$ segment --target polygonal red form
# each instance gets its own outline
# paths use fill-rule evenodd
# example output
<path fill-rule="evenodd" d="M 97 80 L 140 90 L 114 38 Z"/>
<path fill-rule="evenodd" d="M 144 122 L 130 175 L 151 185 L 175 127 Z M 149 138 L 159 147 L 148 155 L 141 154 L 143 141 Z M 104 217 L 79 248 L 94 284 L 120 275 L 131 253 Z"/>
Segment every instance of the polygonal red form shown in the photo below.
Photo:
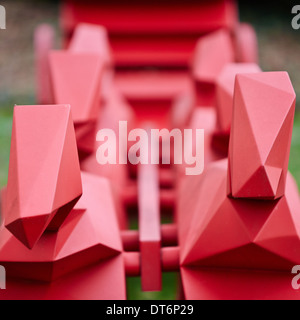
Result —
<path fill-rule="evenodd" d="M 101 82 L 101 103 L 106 100 L 109 90 L 114 78 L 113 59 L 108 37 L 107 30 L 102 26 L 98 26 L 90 24 L 80 23 L 76 28 L 72 37 L 68 50 L 74 53 L 91 53 L 100 56 L 103 64 L 103 72 Z"/>
<path fill-rule="evenodd" d="M 217 116 L 218 128 L 221 132 L 229 134 L 230 132 L 232 118 L 233 102 L 234 90 L 236 75 L 246 73 L 248 74 L 253 73 L 258 73 L 262 71 L 259 66 L 253 63 L 232 63 L 225 66 L 219 76 L 217 80 L 216 88 L 216 98 Z"/>
<path fill-rule="evenodd" d="M 126 281 L 123 257 L 120 255 L 117 256 L 97 263 L 88 267 L 82 268 L 54 281 L 50 283 L 46 283 L 39 281 L 34 281 L 10 278 L 7 279 L 7 290 L 0 290 L 0 299 L 3 300 L 86 300 L 126 300 Z"/>
<path fill-rule="evenodd" d="M 55 230 L 59 228 L 82 194 L 81 177 L 74 129 L 70 105 L 54 105 L 50 106 L 16 106 L 14 112 L 9 172 L 5 203 L 5 227 L 28 248 L 32 248 L 39 239 L 46 229 Z"/>
<path fill-rule="evenodd" d="M 286 195 L 278 200 L 269 200 L 265 201 L 241 199 L 235 199 L 228 197 L 226 192 L 227 176 L 227 160 L 222 160 L 211 165 L 200 179 L 194 176 L 190 182 L 190 196 L 182 199 L 179 208 L 179 235 L 181 250 L 182 273 L 186 296 L 190 299 L 227 299 L 236 298 L 235 292 L 239 293 L 238 299 L 253 299 L 258 298 L 257 293 L 260 289 L 277 299 L 300 296 L 291 288 L 291 269 L 300 263 L 300 258 L 297 252 L 300 250 L 300 239 L 299 216 L 300 204 L 297 186 L 291 175 L 287 176 Z M 227 274 L 235 287 L 228 286 Z M 265 274 L 269 274 L 261 284 L 259 280 Z M 288 285 L 282 286 L 283 281 L 289 279 Z M 275 285 L 277 289 L 275 293 L 271 291 Z M 213 281 L 214 275 L 219 281 Z M 268 295 L 259 295 L 261 299 Z M 196 193 L 198 197 L 193 197 Z M 207 282 L 208 286 L 203 284 Z"/>
<path fill-rule="evenodd" d="M 90 53 L 73 53 L 65 51 L 50 52 L 50 66 L 53 92 L 55 103 L 61 103 L 64 101 L 71 105 L 73 118 L 75 126 L 78 148 L 83 154 L 88 154 L 94 151 L 95 138 L 96 134 L 95 129 L 97 119 L 100 107 L 100 94 L 101 78 L 103 67 L 103 61 L 99 55 Z"/>
<path fill-rule="evenodd" d="M 0 228 L 0 264 L 6 268 L 8 277 L 42 281 L 53 281 L 73 271 L 119 255 L 122 250 L 122 246 L 109 182 L 105 179 L 87 174 L 82 174 L 83 188 L 83 196 L 78 203 L 65 220 L 57 232 L 45 232 L 31 251 L 23 245 L 5 228 L 3 224 Z M 6 220 L 6 214 L 3 219 Z"/>
<path fill-rule="evenodd" d="M 192 72 L 195 84 L 195 87 L 197 95 L 197 105 L 202 106 L 215 106 L 215 83 L 220 73 L 226 64 L 234 62 L 234 54 L 232 41 L 229 32 L 225 30 L 220 30 L 201 38 L 198 42 L 196 47 L 192 64 Z"/>
<path fill-rule="evenodd" d="M 183 244 L 181 259 L 183 265 L 189 265 L 207 267 L 219 267 L 290 271 L 294 265 L 300 263 L 300 257 L 294 249 L 300 245 L 300 235 L 299 220 L 297 212 L 300 208 L 300 202 L 297 187 L 292 177 L 288 175 L 286 196 L 276 201 L 265 201 L 242 199 L 233 199 L 227 196 L 226 190 L 227 184 L 227 160 L 223 160 L 212 165 L 206 172 L 196 188 L 199 194 L 198 198 L 190 208 L 191 214 L 190 225 L 184 239 L 180 242 Z M 222 236 L 218 236 L 221 232 Z"/>
<path fill-rule="evenodd" d="M 293 276 L 288 272 L 277 272 L 269 270 L 259 270 L 251 271 L 243 269 L 209 268 L 204 268 L 198 269 L 186 267 L 182 267 L 181 272 L 185 299 L 190 300 L 300 300 L 300 291 L 293 289 L 291 283 Z"/>
<path fill-rule="evenodd" d="M 110 49 L 107 31 L 104 27 L 90 24 L 80 23 L 76 28 L 72 37 L 69 47 L 69 51 L 76 53 L 95 53 L 100 55 L 105 65 L 109 67 L 113 65 L 111 49 Z"/>
<path fill-rule="evenodd" d="M 232 129 L 229 150 L 229 172 L 228 191 L 233 197 L 238 198 L 277 199 L 284 195 L 286 177 L 287 173 L 294 117 L 296 96 L 287 73 L 283 72 L 237 75 L 236 80 Z"/>
<path fill-rule="evenodd" d="M 252 25 L 245 23 L 240 23 L 236 28 L 234 34 L 236 53 L 236 61 L 242 63 L 253 63 L 258 64 L 258 43 L 256 33 Z"/>
<path fill-rule="evenodd" d="M 244 299 L 269 298 L 269 295 L 276 299 L 287 298 L 300 298 L 291 285 L 291 271 L 294 266 L 300 264 L 300 257 L 298 253 L 300 249 L 300 201 L 297 185 L 290 174 L 285 173 L 284 186 L 285 193 L 279 198 L 266 200 L 241 198 L 236 199 L 228 195 L 227 187 L 230 181 L 228 160 L 214 162 L 200 177 L 187 177 L 179 189 L 178 216 L 181 269 L 185 295 L 188 299 Z M 256 147 L 260 150 L 270 150 L 270 141 L 274 134 L 274 127 L 282 120 L 286 134 L 282 136 L 289 140 L 293 121 L 287 121 L 293 111 L 294 96 L 287 73 L 262 73 L 254 74 L 238 75 L 235 93 L 234 116 L 231 141 L 248 137 L 250 124 L 244 125 L 243 120 L 247 110 L 252 117 L 251 127 L 259 132 L 262 138 L 257 140 Z M 243 152 L 247 140 L 231 145 L 232 150 L 237 155 Z M 280 161 L 282 147 L 273 150 L 272 156 Z M 263 181 L 258 179 L 252 187 L 263 191 Z M 248 167 L 256 158 L 248 151 L 247 156 Z M 236 157 L 233 168 L 240 165 Z M 244 93 L 242 98 L 236 99 L 240 92 Z M 251 112 L 257 112 L 259 116 L 255 118 Z M 258 290 L 262 290 L 263 295 L 257 295 Z M 288 285 L 283 283 L 290 277 Z M 240 133 L 234 136 L 238 127 Z M 189 185 L 189 193 L 184 192 Z M 262 282 L 263 274 L 268 274 Z M 246 107 L 253 107 L 250 112 Z M 271 100 L 273 108 L 268 105 Z M 278 90 L 280 83 L 282 91 Z"/>

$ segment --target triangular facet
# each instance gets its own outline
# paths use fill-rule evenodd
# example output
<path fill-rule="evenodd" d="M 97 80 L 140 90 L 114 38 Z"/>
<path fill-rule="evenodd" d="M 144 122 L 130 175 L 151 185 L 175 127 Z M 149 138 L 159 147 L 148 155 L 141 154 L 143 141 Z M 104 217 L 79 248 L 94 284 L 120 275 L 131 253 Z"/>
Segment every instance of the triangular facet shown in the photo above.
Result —
<path fill-rule="evenodd" d="M 26 246 L 30 249 L 32 249 L 43 233 L 47 226 L 47 223 L 49 219 L 50 215 L 44 215 L 40 216 L 35 216 L 28 218 L 19 219 L 5 226 L 7 229 Z"/>

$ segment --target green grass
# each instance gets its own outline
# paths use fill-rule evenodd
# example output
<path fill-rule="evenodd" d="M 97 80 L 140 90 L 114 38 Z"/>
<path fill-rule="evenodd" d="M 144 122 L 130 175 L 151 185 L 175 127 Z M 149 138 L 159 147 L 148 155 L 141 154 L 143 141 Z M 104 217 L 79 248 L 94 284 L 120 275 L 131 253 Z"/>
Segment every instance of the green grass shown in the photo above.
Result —
<path fill-rule="evenodd" d="M 129 278 L 127 280 L 128 299 L 131 300 L 175 300 L 177 297 L 177 290 L 179 282 L 179 277 L 177 273 L 164 273 L 163 276 L 163 287 L 161 292 L 142 292 L 141 287 L 141 281 L 139 277 Z"/>
<path fill-rule="evenodd" d="M 5 106 L 0 108 L 0 186 L 2 187 L 6 185 L 7 181 L 8 170 L 9 160 L 10 145 L 12 126 L 12 120 L 13 108 L 8 106 Z"/>
<path fill-rule="evenodd" d="M 295 121 L 293 131 L 293 136 L 290 155 L 289 169 L 295 178 L 298 184 L 298 187 L 300 187 L 300 113 L 298 112 L 297 112 L 295 117 Z"/>

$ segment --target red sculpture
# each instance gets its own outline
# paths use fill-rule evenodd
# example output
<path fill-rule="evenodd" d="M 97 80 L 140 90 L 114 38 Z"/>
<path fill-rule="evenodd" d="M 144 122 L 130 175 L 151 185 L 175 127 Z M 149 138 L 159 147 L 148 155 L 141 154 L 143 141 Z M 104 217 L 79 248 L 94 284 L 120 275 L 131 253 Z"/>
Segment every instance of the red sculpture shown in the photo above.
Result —
<path fill-rule="evenodd" d="M 84 158 L 95 150 L 95 142 L 96 126 L 99 110 L 101 77 L 103 70 L 104 64 L 100 56 L 94 53 L 51 52 L 49 56 L 50 62 L 50 68 L 53 92 L 53 99 L 56 104 L 66 103 L 66 100 L 71 105 L 78 146 L 81 158 Z"/>
<path fill-rule="evenodd" d="M 217 81 L 216 97 L 217 117 L 218 130 L 224 134 L 229 134 L 230 132 L 232 117 L 233 99 L 235 82 L 237 74 L 248 73 L 257 73 L 262 72 L 258 65 L 250 63 L 233 63 L 231 64 L 227 64 L 219 75 Z"/>
<path fill-rule="evenodd" d="M 191 59 L 196 42 L 201 36 L 220 29 L 234 30 L 238 20 L 237 4 L 232 0 L 225 0 L 203 1 L 197 2 L 189 0 L 184 3 L 163 1 L 155 4 L 151 1 L 125 3 L 119 0 L 97 2 L 90 0 L 84 2 L 76 0 L 65 0 L 62 5 L 61 18 L 61 23 L 65 40 L 68 44 L 74 31 L 79 23 L 85 23 L 104 26 L 108 31 L 114 59 L 117 66 L 130 67 L 146 66 L 171 67 L 186 67 Z"/>
<path fill-rule="evenodd" d="M 33 248 L 45 230 L 58 230 L 61 225 L 80 197 L 82 193 L 81 179 L 73 123 L 70 112 L 70 106 L 66 105 L 55 106 L 15 106 L 12 136 L 12 140 L 8 181 L 5 204 L 5 227 L 28 248 Z M 34 118 L 34 126 L 32 121 Z"/>
<path fill-rule="evenodd" d="M 229 187 L 228 192 L 235 198 L 278 199 L 284 195 L 288 167 L 289 157 L 293 126 L 296 98 L 295 93 L 287 73 L 264 73 L 262 74 L 238 75 L 235 90 L 235 94 L 233 118 L 233 127 L 231 135 L 229 157 Z"/>
<path fill-rule="evenodd" d="M 0 264 L 6 268 L 8 277 L 12 279 L 8 284 L 8 290 L 0 293 L 1 299 L 19 298 L 48 299 L 67 298 L 74 293 L 76 299 L 99 299 L 110 296 L 115 299 L 125 298 L 125 276 L 121 253 L 123 249 L 110 185 L 106 179 L 80 173 L 73 123 L 70 114 L 70 106 L 15 106 L 9 180 L 5 197 L 5 204 L 3 214 L 4 221 L 0 228 Z M 31 286 L 28 290 L 28 282 L 13 280 L 17 278 L 31 280 Z M 115 289 L 105 278 L 117 281 Z M 29 125 L 33 118 L 36 122 L 34 126 Z M 99 282 L 105 293 L 96 286 Z M 79 279 L 79 284 L 73 284 Z M 77 202 L 83 192 L 82 198 Z"/>
<path fill-rule="evenodd" d="M 199 40 L 196 47 L 192 65 L 193 67 L 193 77 L 195 81 L 197 96 L 197 104 L 201 106 L 215 106 L 215 88 L 216 80 L 226 64 L 234 62 L 234 52 L 232 43 L 229 32 L 225 30 L 221 30 L 211 34 Z"/>
<path fill-rule="evenodd" d="M 0 290 L 0 299 L 85 300 L 112 299 L 126 299 L 126 277 L 140 276 L 143 291 L 160 291 L 162 287 L 162 272 L 179 272 L 178 292 L 188 299 L 300 299 L 300 294 L 291 287 L 291 269 L 300 263 L 299 195 L 296 184 L 288 170 L 288 165 L 295 108 L 295 93 L 286 72 L 262 73 L 258 65 L 257 38 L 251 25 L 238 23 L 236 4 L 232 0 L 194 1 L 155 4 L 148 2 L 123 4 L 117 0 L 99 2 L 67 0 L 63 3 L 61 18 L 66 50 L 53 51 L 54 33 L 51 27 L 43 25 L 35 32 L 35 47 L 38 85 L 36 106 L 16 106 L 14 112 L 8 184 L 1 192 L 0 267 L 5 267 L 7 274 L 7 290 Z M 138 128 L 157 129 L 204 130 L 205 171 L 200 176 L 186 176 L 186 164 L 99 164 L 97 157 L 100 141 L 96 137 L 98 130 L 109 129 L 116 135 L 116 157 L 131 150 L 126 137 L 119 137 L 119 121 L 126 123 L 128 131 Z M 138 230 L 129 230 L 129 220 L 132 216 L 138 220 Z M 156 147 L 161 148 L 167 140 L 163 134 Z M 171 221 L 161 225 L 161 218 L 167 215 Z M 199 145 L 193 140 L 194 155 Z M 178 146 L 175 138 L 169 145 Z M 122 146 L 122 139 L 126 139 L 126 146 Z"/>
<path fill-rule="evenodd" d="M 190 192 L 197 195 L 188 205 L 188 197 L 182 192 L 179 204 L 179 236 L 180 240 L 182 273 L 186 299 L 259 299 L 271 297 L 279 299 L 300 297 L 287 280 L 293 266 L 300 263 L 296 248 L 299 244 L 300 233 L 298 229 L 300 204 L 297 187 L 291 175 L 287 173 L 288 152 L 282 152 L 282 148 L 289 149 L 295 108 L 295 95 L 287 73 L 261 73 L 238 75 L 235 88 L 233 119 L 230 142 L 229 159 L 216 162 L 210 166 L 202 177 L 192 177 L 193 181 L 186 181 L 191 187 Z M 270 161 L 274 158 L 277 167 L 274 171 L 264 167 L 264 162 L 260 162 L 260 168 L 254 160 L 258 159 Z M 233 188 L 233 182 L 239 185 L 247 178 L 244 188 L 239 193 L 227 194 Z M 257 165 L 257 173 L 252 177 L 250 172 Z M 277 139 L 280 139 L 281 147 L 275 146 Z M 281 175 L 278 180 L 277 168 Z M 274 292 L 274 284 L 279 289 Z M 271 271 L 266 276 L 266 269 Z"/>

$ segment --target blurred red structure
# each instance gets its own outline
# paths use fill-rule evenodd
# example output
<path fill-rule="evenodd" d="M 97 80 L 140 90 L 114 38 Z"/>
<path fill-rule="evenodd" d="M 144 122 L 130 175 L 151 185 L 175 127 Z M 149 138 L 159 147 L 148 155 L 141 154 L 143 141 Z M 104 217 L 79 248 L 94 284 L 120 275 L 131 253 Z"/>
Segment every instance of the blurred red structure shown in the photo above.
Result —
<path fill-rule="evenodd" d="M 118 0 L 97 2 L 92 0 L 84 1 L 68 0 L 63 2 L 62 7 L 61 23 L 66 42 L 68 44 L 77 25 L 81 23 L 86 23 L 104 26 L 108 31 L 114 59 L 117 67 L 155 66 L 162 67 L 187 67 L 193 53 L 195 45 L 199 37 L 213 31 L 224 28 L 233 30 L 237 24 L 238 18 L 235 2 L 231 0 L 196 1 L 190 0 L 183 3 L 179 1 L 169 1 L 163 0 L 156 4 L 151 1 L 131 1 L 127 3 Z"/>
<path fill-rule="evenodd" d="M 14 113 L 11 155 L 8 186 L 1 191 L 2 224 L 0 228 L 0 264 L 6 267 L 8 276 L 7 291 L 0 291 L 0 299 L 126 299 L 126 277 L 140 276 L 143 291 L 159 291 L 162 287 L 162 272 L 179 272 L 185 299 L 300 299 L 299 293 L 291 287 L 290 273 L 293 265 L 300 263 L 297 253 L 300 237 L 298 213 L 300 207 L 299 196 L 295 182 L 287 170 L 295 104 L 295 95 L 287 73 L 263 73 L 258 66 L 257 42 L 254 29 L 249 25 L 239 23 L 236 3 L 230 0 L 172 2 L 164 0 L 158 3 L 132 1 L 126 5 L 118 1 L 103 2 L 66 0 L 61 6 L 61 20 L 65 49 L 53 51 L 53 30 L 48 26 L 40 26 L 35 33 L 38 106 L 17 106 Z M 129 152 L 130 145 L 122 149 L 124 137 L 118 135 L 120 121 L 126 121 L 128 131 L 135 128 L 160 129 L 204 129 L 205 172 L 198 176 L 185 176 L 186 165 L 142 164 L 138 166 L 123 163 L 100 165 L 97 161 L 96 133 L 102 129 L 110 129 L 116 133 L 117 156 Z M 138 219 L 139 230 L 129 230 L 129 219 L 134 213 Z M 167 213 L 173 222 L 161 225 L 161 216 Z M 161 145 L 168 139 L 163 134 Z M 194 140 L 193 151 L 198 147 Z"/>

